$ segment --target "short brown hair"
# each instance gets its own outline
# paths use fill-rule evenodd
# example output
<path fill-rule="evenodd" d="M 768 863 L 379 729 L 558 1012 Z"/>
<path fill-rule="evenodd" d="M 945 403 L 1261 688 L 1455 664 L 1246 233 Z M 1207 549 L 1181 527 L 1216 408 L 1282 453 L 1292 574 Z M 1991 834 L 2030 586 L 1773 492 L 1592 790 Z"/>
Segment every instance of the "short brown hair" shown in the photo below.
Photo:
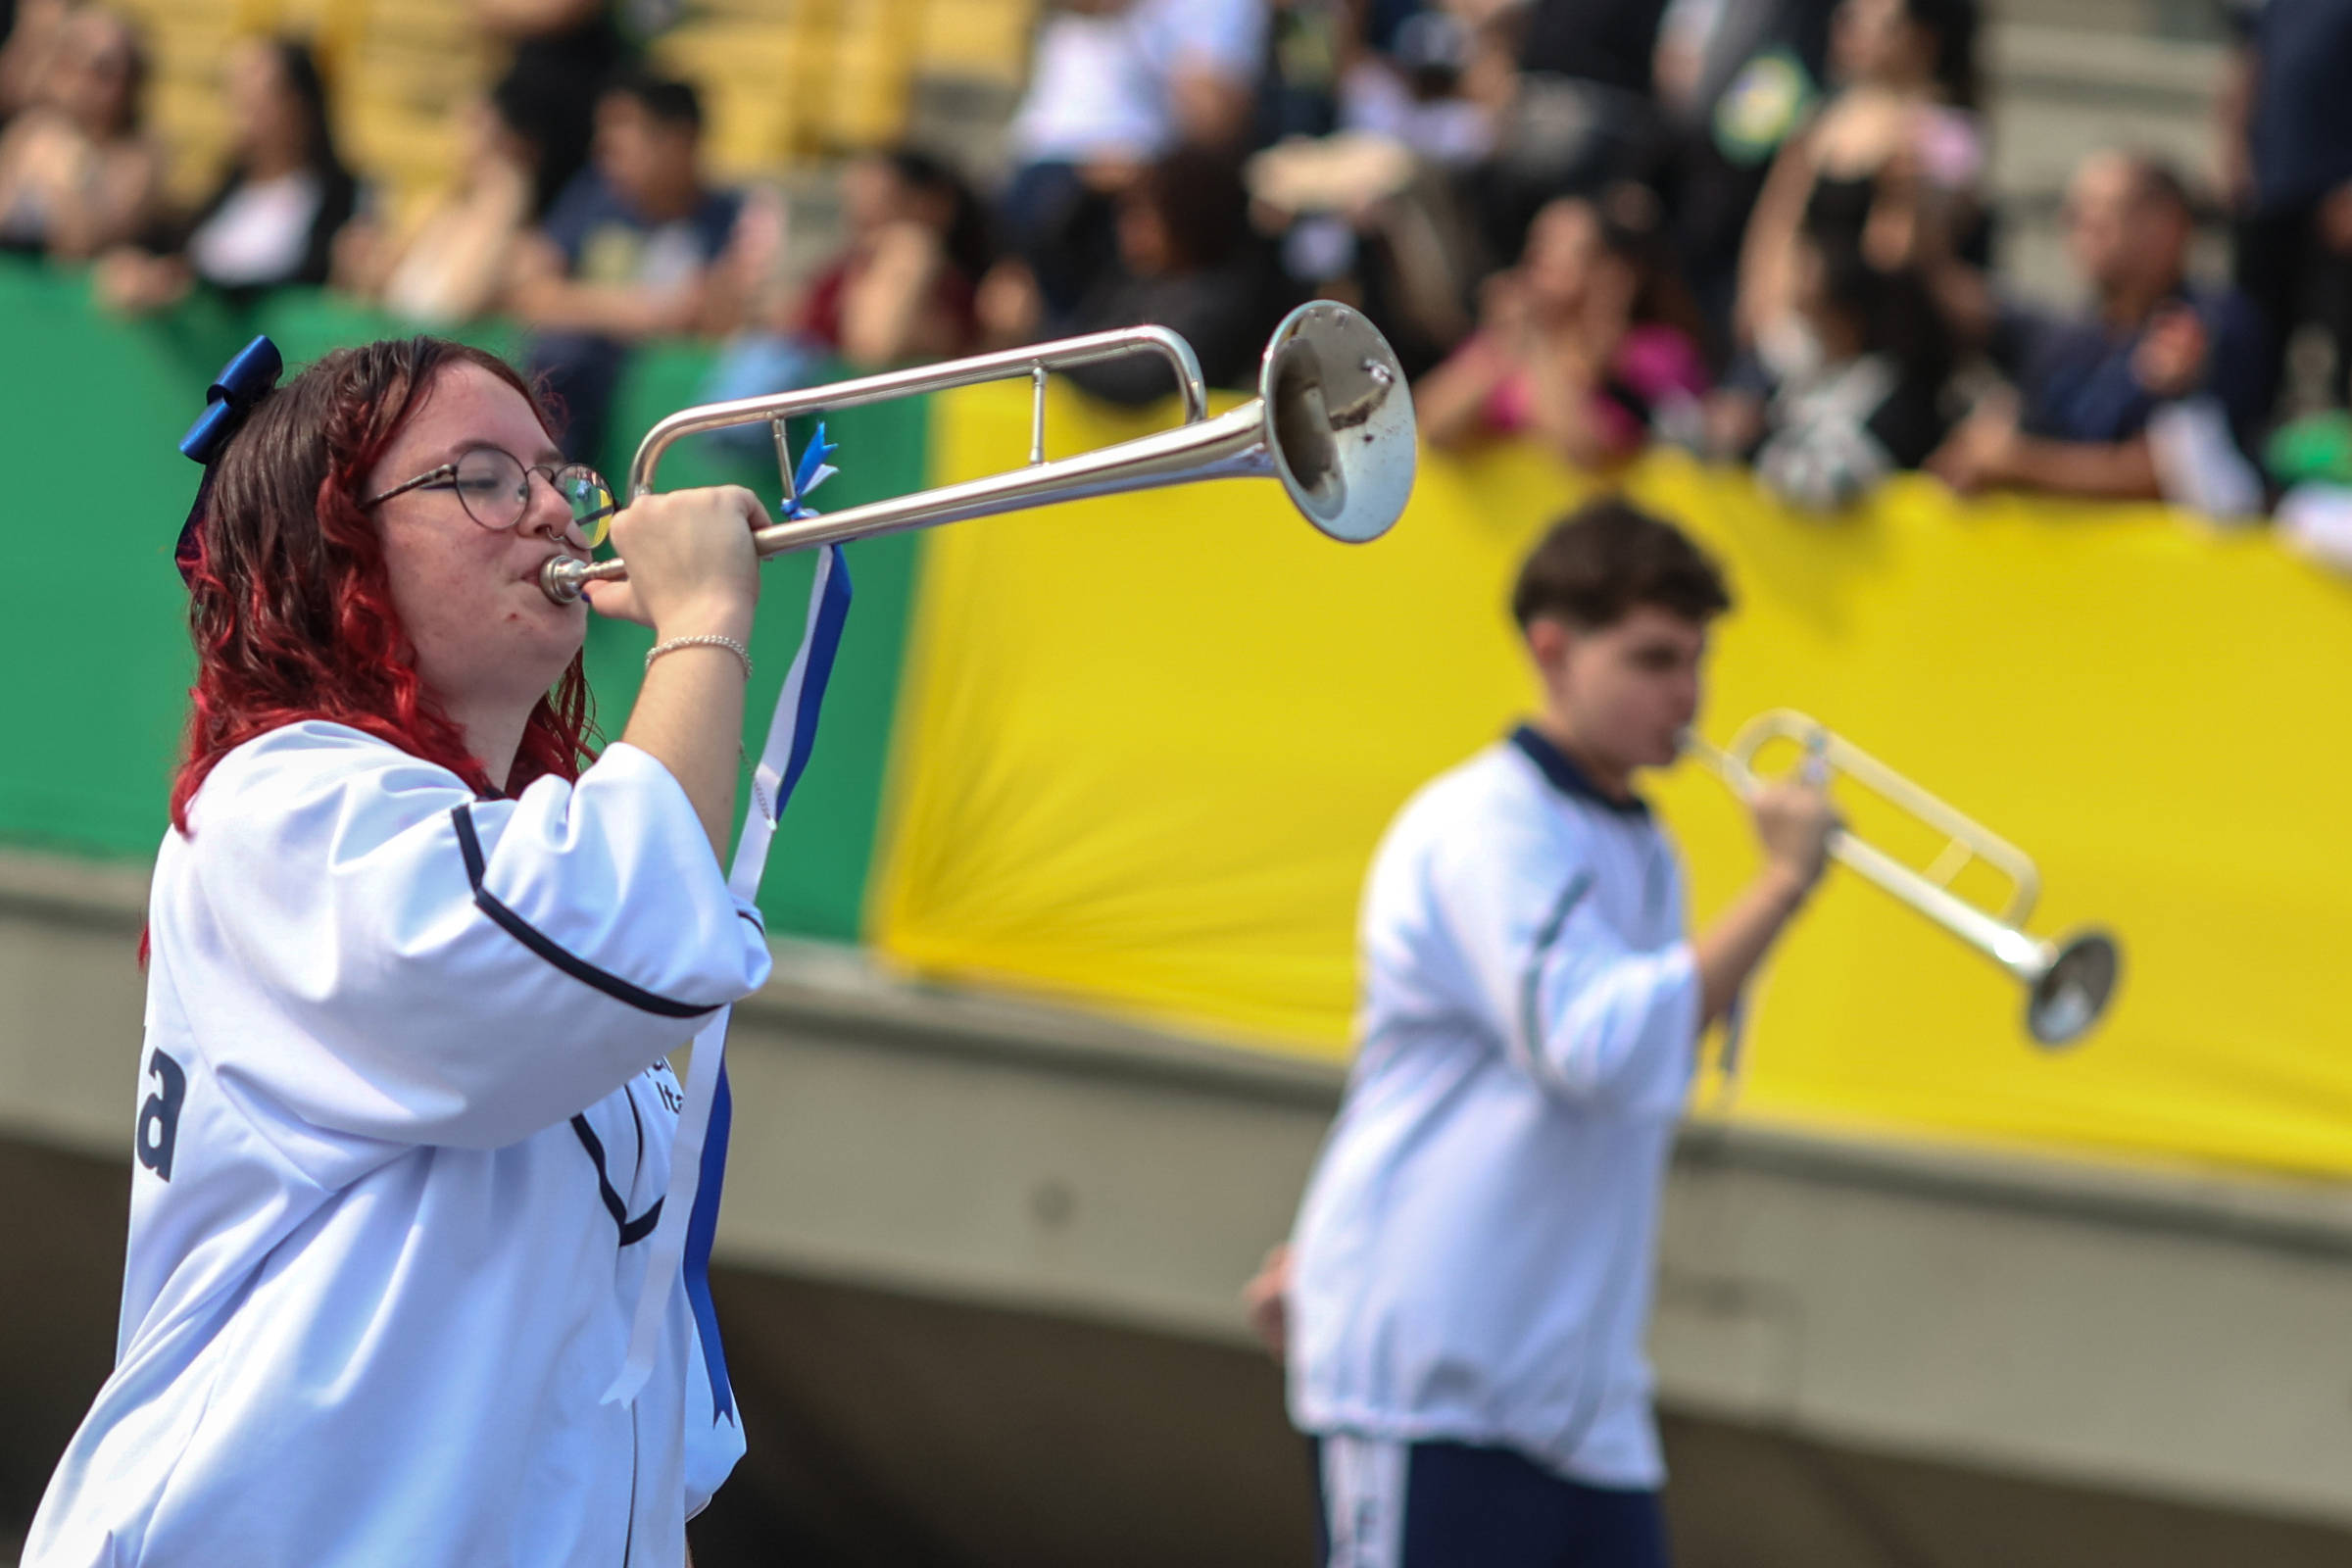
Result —
<path fill-rule="evenodd" d="M 1512 614 L 1524 632 L 1538 617 L 1557 616 L 1589 630 L 1612 625 L 1638 607 L 1650 605 L 1702 624 L 1732 608 L 1733 601 L 1718 564 L 1677 527 L 1617 494 L 1590 500 L 1552 525 L 1523 563 L 1511 598 Z"/>

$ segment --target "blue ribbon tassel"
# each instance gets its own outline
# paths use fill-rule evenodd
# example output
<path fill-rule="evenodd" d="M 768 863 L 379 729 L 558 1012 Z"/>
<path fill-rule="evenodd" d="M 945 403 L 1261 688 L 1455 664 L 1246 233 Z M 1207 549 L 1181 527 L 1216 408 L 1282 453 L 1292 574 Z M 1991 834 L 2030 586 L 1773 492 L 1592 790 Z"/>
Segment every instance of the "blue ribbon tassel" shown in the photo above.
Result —
<path fill-rule="evenodd" d="M 709 1282 L 709 1262 L 714 1239 L 731 1124 L 731 1092 L 722 1056 L 713 1096 L 695 1200 L 689 1219 L 683 1263 L 685 1287 L 698 1327 L 716 1419 L 733 1417 L 733 1399 Z M 777 787 L 773 814 L 779 819 L 811 756 L 821 705 L 834 665 L 852 598 L 852 583 L 839 544 L 824 546 L 813 590 L 818 604 L 808 649 L 808 662 L 794 713 L 787 760 Z M 826 442 L 821 423 L 796 471 L 795 496 L 803 498 L 838 471 L 824 462 L 838 448 Z M 815 514 L 799 498 L 784 509 L 787 518 Z"/>

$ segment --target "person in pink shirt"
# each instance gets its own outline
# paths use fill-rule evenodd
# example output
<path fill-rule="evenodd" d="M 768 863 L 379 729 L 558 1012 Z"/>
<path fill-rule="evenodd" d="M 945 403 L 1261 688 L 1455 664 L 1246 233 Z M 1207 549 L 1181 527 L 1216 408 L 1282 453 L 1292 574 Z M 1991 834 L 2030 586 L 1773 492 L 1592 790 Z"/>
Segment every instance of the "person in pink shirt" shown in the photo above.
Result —
<path fill-rule="evenodd" d="M 1525 436 L 1540 441 L 1580 466 L 1602 469 L 1629 460 L 1656 433 L 1686 439 L 1696 430 L 1707 378 L 1691 309 L 1661 254 L 1655 198 L 1639 186 L 1618 186 L 1596 198 L 1561 197 L 1545 205 L 1532 222 L 1519 265 L 1491 278 L 1483 291 L 1480 327 L 1450 357 L 1424 377 L 1414 392 L 1421 431 L 1434 447 L 1457 448 L 1490 436 Z"/>

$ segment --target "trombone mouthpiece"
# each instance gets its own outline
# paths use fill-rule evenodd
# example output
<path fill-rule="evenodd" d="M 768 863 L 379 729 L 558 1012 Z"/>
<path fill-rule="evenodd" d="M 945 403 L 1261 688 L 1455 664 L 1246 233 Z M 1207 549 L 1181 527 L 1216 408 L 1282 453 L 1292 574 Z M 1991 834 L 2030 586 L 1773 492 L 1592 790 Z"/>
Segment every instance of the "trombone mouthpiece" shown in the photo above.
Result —
<path fill-rule="evenodd" d="M 581 598 L 585 583 L 591 578 L 592 563 L 566 555 L 552 557 L 542 568 L 539 577 L 539 585 L 550 600 L 558 604 L 569 604 Z"/>

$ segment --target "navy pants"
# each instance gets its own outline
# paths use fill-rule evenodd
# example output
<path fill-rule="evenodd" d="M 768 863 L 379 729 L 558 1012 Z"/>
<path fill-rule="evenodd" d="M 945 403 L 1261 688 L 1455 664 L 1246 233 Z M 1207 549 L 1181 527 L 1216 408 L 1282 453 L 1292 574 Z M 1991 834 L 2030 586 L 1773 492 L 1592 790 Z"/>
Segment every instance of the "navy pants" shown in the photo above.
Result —
<path fill-rule="evenodd" d="M 1353 1438 L 1314 1442 L 1319 1561 L 1326 1568 L 1667 1568 L 1669 1558 L 1662 1512 L 1656 1492 L 1593 1487 L 1559 1477 L 1513 1450 L 1449 1443 L 1369 1444 Z"/>

